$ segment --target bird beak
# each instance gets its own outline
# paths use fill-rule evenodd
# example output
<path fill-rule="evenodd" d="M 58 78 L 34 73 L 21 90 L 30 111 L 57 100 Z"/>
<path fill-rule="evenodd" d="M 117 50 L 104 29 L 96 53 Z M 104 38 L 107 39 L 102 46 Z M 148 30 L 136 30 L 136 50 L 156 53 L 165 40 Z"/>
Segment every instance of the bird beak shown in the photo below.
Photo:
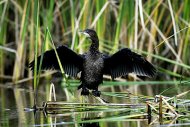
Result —
<path fill-rule="evenodd" d="M 81 33 L 85 35 L 86 37 L 90 37 L 90 35 L 85 31 L 79 31 L 79 33 Z"/>

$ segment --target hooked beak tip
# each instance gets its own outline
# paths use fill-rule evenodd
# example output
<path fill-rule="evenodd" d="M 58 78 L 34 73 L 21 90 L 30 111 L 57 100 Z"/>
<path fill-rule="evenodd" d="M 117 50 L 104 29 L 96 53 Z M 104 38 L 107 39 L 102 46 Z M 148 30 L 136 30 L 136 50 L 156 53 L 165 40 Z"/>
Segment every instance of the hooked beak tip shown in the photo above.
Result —
<path fill-rule="evenodd" d="M 86 31 L 80 30 L 79 29 L 79 33 L 83 34 L 87 37 L 91 37 L 90 36 Z"/>

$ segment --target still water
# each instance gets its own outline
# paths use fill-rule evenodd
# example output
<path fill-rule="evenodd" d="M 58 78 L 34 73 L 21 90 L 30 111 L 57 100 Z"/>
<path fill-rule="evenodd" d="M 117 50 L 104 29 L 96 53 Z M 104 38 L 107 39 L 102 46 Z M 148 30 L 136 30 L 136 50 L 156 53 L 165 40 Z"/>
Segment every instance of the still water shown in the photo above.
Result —
<path fill-rule="evenodd" d="M 16 126 L 20 127 L 29 126 L 63 126 L 80 127 L 78 126 L 87 127 L 136 127 L 159 126 L 190 126 L 190 121 L 188 117 L 178 118 L 172 118 L 164 119 L 161 123 L 156 114 L 152 116 L 150 120 L 147 116 L 147 110 L 146 101 L 148 100 L 153 101 L 155 95 L 165 92 L 161 95 L 173 96 L 188 90 L 188 86 L 182 86 L 180 87 L 173 84 L 167 85 L 153 84 L 155 85 L 124 85 L 110 86 L 105 84 L 101 86 L 102 96 L 103 98 L 111 103 L 118 104 L 131 104 L 131 107 L 104 107 L 82 106 L 78 107 L 76 106 L 70 106 L 66 105 L 63 110 L 53 110 L 39 111 L 33 112 L 31 109 L 34 104 L 34 94 L 31 83 L 26 83 L 18 85 L 0 84 L 0 126 L 5 127 L 9 127 Z M 79 92 L 77 92 L 77 87 L 73 87 L 71 91 L 74 91 L 74 98 L 67 98 L 66 96 L 65 89 L 61 83 L 55 83 L 56 99 L 64 103 L 73 103 L 73 105 L 77 102 L 81 102 L 80 100 L 81 98 Z M 43 102 L 47 101 L 49 97 L 50 84 L 46 83 L 40 83 L 37 99 L 37 106 L 42 107 Z M 189 98 L 189 93 L 182 98 L 187 99 Z M 171 90 L 167 90 L 168 87 Z M 84 99 L 90 99 L 89 97 Z M 189 110 L 186 111 L 189 112 Z"/>

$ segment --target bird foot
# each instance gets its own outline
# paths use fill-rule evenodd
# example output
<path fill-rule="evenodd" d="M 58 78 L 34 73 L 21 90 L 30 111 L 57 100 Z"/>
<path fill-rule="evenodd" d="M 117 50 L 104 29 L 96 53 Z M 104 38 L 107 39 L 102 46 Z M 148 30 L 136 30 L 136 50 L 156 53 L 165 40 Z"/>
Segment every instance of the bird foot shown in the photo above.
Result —
<path fill-rule="evenodd" d="M 97 90 L 93 90 L 92 93 L 95 97 L 100 97 L 101 93 L 101 92 Z"/>
<path fill-rule="evenodd" d="M 85 95 L 83 96 L 89 95 L 89 90 L 88 89 L 83 87 L 81 93 L 81 95 Z"/>

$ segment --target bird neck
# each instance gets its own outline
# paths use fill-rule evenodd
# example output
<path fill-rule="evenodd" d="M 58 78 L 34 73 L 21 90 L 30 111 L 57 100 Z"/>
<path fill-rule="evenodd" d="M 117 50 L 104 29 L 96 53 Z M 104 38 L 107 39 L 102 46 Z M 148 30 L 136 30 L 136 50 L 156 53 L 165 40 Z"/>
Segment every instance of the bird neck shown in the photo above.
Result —
<path fill-rule="evenodd" d="M 98 39 L 94 39 L 93 41 L 92 39 L 92 45 L 91 43 L 90 50 L 92 52 L 99 51 L 99 40 Z"/>

